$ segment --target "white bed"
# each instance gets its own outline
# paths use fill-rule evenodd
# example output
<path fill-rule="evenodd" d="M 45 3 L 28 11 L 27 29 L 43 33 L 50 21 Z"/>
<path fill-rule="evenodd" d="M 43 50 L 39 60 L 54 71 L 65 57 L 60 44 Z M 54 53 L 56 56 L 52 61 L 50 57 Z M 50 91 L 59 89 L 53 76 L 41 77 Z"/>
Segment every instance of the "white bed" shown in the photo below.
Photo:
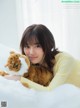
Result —
<path fill-rule="evenodd" d="M 1 104 L 2 102 L 6 102 L 7 104 L 7 108 L 80 108 L 80 89 L 74 86 L 69 84 L 65 84 L 61 86 L 60 86 L 55 89 L 51 91 L 39 91 L 32 89 L 27 88 L 22 85 L 19 81 L 8 80 L 1 76 L 0 77 L 0 108 L 1 108 Z M 8 57 L 9 53 L 9 48 L 8 48 L 5 46 L 0 44 L 0 69 L 4 70 L 5 71 L 4 65 L 7 57 Z"/>
<path fill-rule="evenodd" d="M 3 101 L 7 102 L 7 108 L 80 108 L 80 89 L 74 86 L 69 84 L 65 84 L 61 86 L 60 86 L 55 89 L 51 91 L 37 91 L 33 89 L 29 89 L 24 87 L 19 81 L 8 80 L 4 78 L 1 75 L 0 77 L 0 104 Z"/>

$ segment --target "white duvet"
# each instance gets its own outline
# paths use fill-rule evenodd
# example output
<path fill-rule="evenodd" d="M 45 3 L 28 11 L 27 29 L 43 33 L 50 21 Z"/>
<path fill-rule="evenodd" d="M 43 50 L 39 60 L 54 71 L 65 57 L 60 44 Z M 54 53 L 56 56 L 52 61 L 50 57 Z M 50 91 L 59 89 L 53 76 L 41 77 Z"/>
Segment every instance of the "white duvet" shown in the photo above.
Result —
<path fill-rule="evenodd" d="M 55 89 L 51 91 L 37 91 L 33 89 L 29 89 L 24 87 L 19 81 L 8 80 L 1 76 L 0 77 L 0 105 L 2 101 L 3 101 L 7 102 L 7 108 L 80 108 L 80 89 L 74 86 L 69 84 L 65 84 L 61 86 L 60 86 Z"/>
<path fill-rule="evenodd" d="M 0 77 L 0 108 L 6 108 L 6 107 L 1 107 L 1 104 L 2 102 L 6 102 L 7 103 L 7 108 L 76 108 L 80 108 L 80 89 L 72 85 L 68 84 L 63 85 L 58 87 L 55 89 L 51 91 L 37 91 L 33 89 L 29 89 L 24 87 L 19 81 L 8 80 L 1 76 Z M 0 69 L 6 71 L 5 67 L 4 66 L 9 55 L 10 50 L 13 50 L 1 44 L 0 45 Z M 24 70 L 24 68 L 21 69 Z"/>

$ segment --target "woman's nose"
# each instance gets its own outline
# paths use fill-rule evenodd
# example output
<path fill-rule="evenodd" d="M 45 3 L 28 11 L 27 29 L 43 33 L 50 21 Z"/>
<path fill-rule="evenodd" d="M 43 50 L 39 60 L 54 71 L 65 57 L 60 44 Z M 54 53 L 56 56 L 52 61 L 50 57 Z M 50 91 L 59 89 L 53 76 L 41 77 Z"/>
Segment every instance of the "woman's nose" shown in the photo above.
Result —
<path fill-rule="evenodd" d="M 30 52 L 29 50 L 30 54 L 33 54 L 34 53 L 34 49 L 32 48 L 30 48 Z"/>

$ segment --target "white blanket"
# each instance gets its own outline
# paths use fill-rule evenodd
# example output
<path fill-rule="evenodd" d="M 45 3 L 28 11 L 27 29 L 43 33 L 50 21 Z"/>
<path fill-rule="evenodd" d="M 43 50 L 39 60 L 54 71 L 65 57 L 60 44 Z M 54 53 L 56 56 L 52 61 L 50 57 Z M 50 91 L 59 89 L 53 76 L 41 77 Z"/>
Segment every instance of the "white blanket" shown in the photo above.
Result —
<path fill-rule="evenodd" d="M 1 76 L 0 75 L 0 108 L 1 108 L 1 107 L 6 108 L 6 107 L 1 106 L 2 102 L 6 102 L 7 104 L 7 108 L 76 108 L 80 108 L 80 89 L 72 85 L 67 84 L 60 86 L 53 90 L 49 92 L 50 91 L 37 91 L 33 89 L 29 89 L 24 87 L 19 81 L 8 80 Z M 6 71 L 5 67 L 4 66 L 6 63 L 10 51 L 14 49 L 12 49 L 7 47 L 1 44 L 0 45 L 0 69 Z M 23 68 L 22 70 L 24 70 Z"/>
<path fill-rule="evenodd" d="M 80 108 L 80 89 L 74 86 L 69 84 L 65 84 L 61 86 L 58 87 L 52 91 L 38 91 L 31 89 L 26 88 L 18 81 L 8 80 L 1 76 L 0 77 L 0 106 L 2 101 L 3 101 L 7 102 L 7 108 Z M 1 108 L 1 105 L 0 107 Z"/>

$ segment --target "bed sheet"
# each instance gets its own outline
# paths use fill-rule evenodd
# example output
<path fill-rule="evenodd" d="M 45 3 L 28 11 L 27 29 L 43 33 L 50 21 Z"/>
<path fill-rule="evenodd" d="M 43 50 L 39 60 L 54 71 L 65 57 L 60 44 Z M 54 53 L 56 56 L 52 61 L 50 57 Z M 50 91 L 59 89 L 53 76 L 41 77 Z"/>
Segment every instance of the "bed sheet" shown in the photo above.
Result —
<path fill-rule="evenodd" d="M 51 91 L 39 91 L 32 89 L 27 88 L 22 85 L 19 81 L 8 80 L 1 76 L 0 77 L 0 105 L 2 101 L 5 101 L 7 104 L 7 108 L 80 108 L 80 89 L 70 84 L 65 84 L 61 86 L 60 86 L 55 89 Z"/>

